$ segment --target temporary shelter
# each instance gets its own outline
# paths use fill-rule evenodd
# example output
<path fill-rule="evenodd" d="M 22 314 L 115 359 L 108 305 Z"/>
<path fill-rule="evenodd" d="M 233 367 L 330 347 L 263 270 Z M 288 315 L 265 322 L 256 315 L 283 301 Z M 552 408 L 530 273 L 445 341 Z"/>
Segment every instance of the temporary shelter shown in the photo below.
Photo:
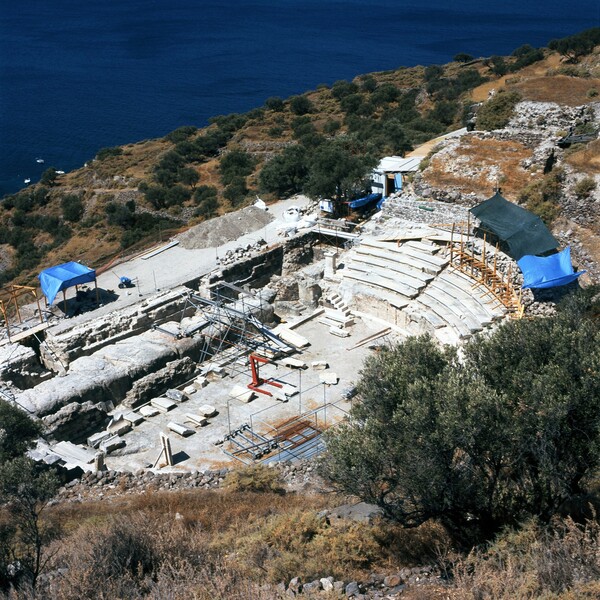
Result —
<path fill-rule="evenodd" d="M 480 230 L 491 233 L 507 246 L 506 252 L 516 260 L 526 255 L 540 255 L 556 249 L 559 245 L 558 241 L 551 234 L 540 218 L 521 207 L 505 199 L 498 192 L 492 197 L 473 208 L 469 211 L 480 220 Z"/>
<path fill-rule="evenodd" d="M 524 278 L 523 288 L 548 288 L 561 286 L 572 282 L 586 271 L 574 272 L 571 260 L 570 248 L 568 247 L 562 251 L 546 257 L 542 257 L 527 255 L 524 256 L 517 262 L 523 274 Z"/>
<path fill-rule="evenodd" d="M 51 267 L 41 272 L 38 276 L 42 290 L 47 299 L 48 305 L 53 303 L 59 291 L 63 291 L 63 297 L 66 301 L 65 290 L 71 287 L 86 283 L 96 282 L 96 271 L 77 262 L 69 262 L 63 264 Z"/>
<path fill-rule="evenodd" d="M 417 172 L 423 157 L 411 157 L 407 158 L 396 156 L 383 157 L 378 165 L 372 172 L 371 177 L 371 192 L 381 194 L 385 198 L 393 193 L 402 189 L 405 175 Z"/>

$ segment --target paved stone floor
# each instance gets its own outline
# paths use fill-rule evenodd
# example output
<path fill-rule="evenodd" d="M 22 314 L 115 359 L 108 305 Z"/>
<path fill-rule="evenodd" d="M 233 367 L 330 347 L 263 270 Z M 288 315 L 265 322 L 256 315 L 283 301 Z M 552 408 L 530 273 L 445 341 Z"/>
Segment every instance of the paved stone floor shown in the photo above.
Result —
<path fill-rule="evenodd" d="M 162 413 L 147 419 L 125 435 L 126 447 L 107 457 L 107 466 L 112 469 L 134 471 L 157 463 L 164 466 L 164 460 L 160 459 L 160 432 L 168 433 L 176 465 L 165 470 L 197 470 L 221 467 L 237 461 L 223 451 L 229 444 L 214 445 L 229 433 L 245 423 L 251 424 L 253 430 L 266 436 L 272 435 L 274 427 L 301 414 L 313 412 L 309 417 L 322 429 L 341 419 L 351 407 L 350 402 L 343 399 L 342 395 L 357 379 L 365 357 L 372 351 L 369 343 L 351 350 L 352 345 L 384 329 L 381 323 L 359 319 L 350 329 L 351 337 L 342 338 L 329 334 L 327 326 L 319 323 L 317 319 L 313 319 L 293 330 L 309 340 L 310 346 L 293 356 L 307 363 L 308 369 L 296 370 L 271 364 L 260 367 L 261 378 L 274 378 L 290 386 L 295 386 L 298 392 L 284 403 L 262 394 L 256 394 L 253 400 L 246 404 L 229 397 L 230 390 L 236 385 L 246 387 L 251 381 L 250 369 L 245 360 L 225 367 L 225 377 L 214 377 L 207 386 L 190 395 L 189 399 L 167 413 Z M 186 421 L 185 413 L 196 413 L 202 404 L 213 405 L 219 413 L 203 427 L 194 427 Z M 196 429 L 194 434 L 185 438 L 167 430 L 170 420 Z M 320 375 L 333 371 L 340 378 L 336 385 L 322 385 Z M 314 369 L 310 364 L 315 361 L 326 361 L 330 367 L 324 371 Z M 373 344 L 386 343 L 387 338 L 381 338 Z"/>

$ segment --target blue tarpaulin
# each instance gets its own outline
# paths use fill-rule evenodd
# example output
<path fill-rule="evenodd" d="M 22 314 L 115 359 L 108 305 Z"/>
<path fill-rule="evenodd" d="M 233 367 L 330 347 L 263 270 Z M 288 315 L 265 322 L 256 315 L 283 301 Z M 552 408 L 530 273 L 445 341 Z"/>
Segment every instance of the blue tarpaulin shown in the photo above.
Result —
<path fill-rule="evenodd" d="M 373 193 L 361 198 L 357 199 L 348 203 L 350 208 L 353 209 L 361 208 L 381 199 L 381 194 L 377 193 Z"/>
<path fill-rule="evenodd" d="M 572 282 L 586 271 L 574 272 L 571 261 L 570 246 L 562 251 L 546 257 L 527 255 L 518 260 L 518 264 L 523 274 L 524 278 L 523 288 L 550 288 L 565 285 Z"/>
<path fill-rule="evenodd" d="M 402 190 L 403 185 L 403 181 L 402 174 L 397 172 L 394 176 L 395 187 L 395 191 L 399 191 Z"/>
<path fill-rule="evenodd" d="M 42 290 L 47 299 L 48 303 L 52 304 L 58 292 L 73 286 L 95 281 L 96 279 L 96 271 L 76 262 L 69 262 L 57 266 L 51 267 L 43 271 L 38 275 L 41 285 Z"/>

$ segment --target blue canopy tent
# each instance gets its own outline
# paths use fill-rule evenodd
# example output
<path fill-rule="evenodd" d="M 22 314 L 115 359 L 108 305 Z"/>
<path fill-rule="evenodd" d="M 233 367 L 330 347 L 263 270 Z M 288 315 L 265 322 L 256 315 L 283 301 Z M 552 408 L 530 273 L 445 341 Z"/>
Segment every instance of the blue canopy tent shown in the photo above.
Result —
<path fill-rule="evenodd" d="M 575 280 L 586 271 L 575 272 L 572 266 L 570 248 L 569 246 L 562 251 L 546 257 L 542 257 L 530 255 L 526 255 L 519 259 L 517 263 L 522 271 L 524 278 L 523 288 L 550 288 L 565 285 Z"/>
<path fill-rule="evenodd" d="M 65 313 L 66 311 L 66 299 L 65 290 L 71 287 L 90 282 L 96 282 L 96 271 L 76 262 L 69 262 L 63 264 L 51 267 L 41 272 L 38 276 L 41 285 L 42 291 L 46 297 L 49 305 L 53 303 L 59 291 L 63 291 L 63 297 L 65 304 Z M 96 283 L 96 294 L 98 300 L 98 292 Z"/>

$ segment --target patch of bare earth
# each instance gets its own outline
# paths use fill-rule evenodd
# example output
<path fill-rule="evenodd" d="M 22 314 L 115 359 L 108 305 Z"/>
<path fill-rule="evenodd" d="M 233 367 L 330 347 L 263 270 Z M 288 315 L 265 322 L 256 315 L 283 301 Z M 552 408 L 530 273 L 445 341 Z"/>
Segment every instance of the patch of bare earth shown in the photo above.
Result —
<path fill-rule="evenodd" d="M 531 156 L 531 151 L 521 144 L 513 141 L 505 141 L 490 139 L 483 139 L 473 136 L 464 136 L 452 152 L 442 152 L 432 157 L 430 165 L 423 173 L 423 179 L 431 185 L 440 188 L 455 189 L 463 193 L 474 193 L 480 196 L 491 196 L 499 184 L 502 188 L 503 194 L 513 200 L 520 190 L 530 182 L 531 175 L 521 167 L 521 161 Z"/>
<path fill-rule="evenodd" d="M 592 102 L 596 99 L 587 95 L 592 90 L 600 90 L 600 79 L 590 78 L 570 77 L 561 75 L 530 78 L 517 82 L 509 87 L 520 92 L 524 100 L 540 102 L 553 102 L 564 105 L 578 106 Z"/>

